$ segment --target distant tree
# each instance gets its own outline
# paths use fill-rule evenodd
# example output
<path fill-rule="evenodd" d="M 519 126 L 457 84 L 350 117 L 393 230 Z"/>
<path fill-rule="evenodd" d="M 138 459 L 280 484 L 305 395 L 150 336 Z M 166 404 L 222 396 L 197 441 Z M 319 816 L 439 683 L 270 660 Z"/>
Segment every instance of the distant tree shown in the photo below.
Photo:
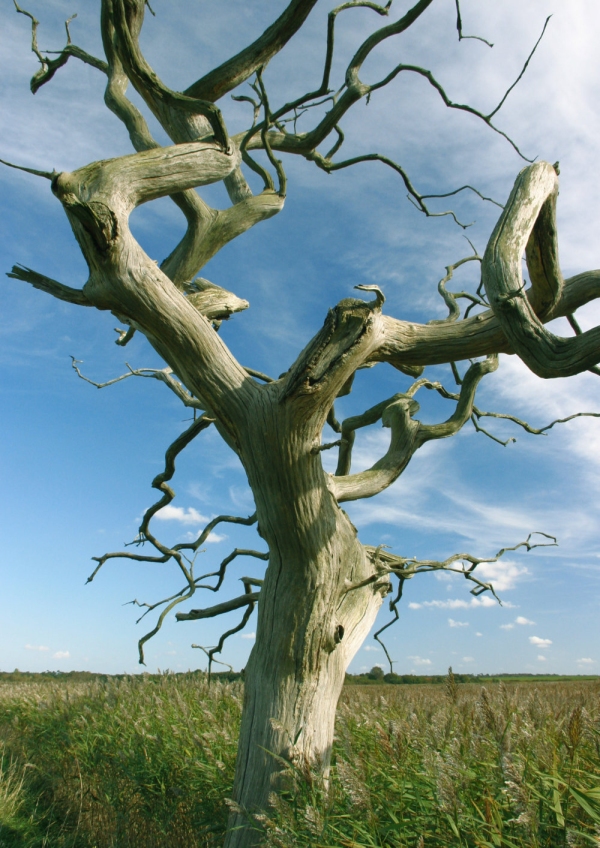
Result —
<path fill-rule="evenodd" d="M 380 681 L 384 681 L 384 672 L 382 666 L 375 666 L 369 671 L 368 677 L 373 680 Z"/>
<path fill-rule="evenodd" d="M 563 281 L 558 262 L 555 215 L 559 168 L 541 160 L 521 170 L 482 258 L 475 253 L 451 267 L 438 289 L 448 309 L 447 318 L 422 325 L 385 315 L 383 292 L 375 285 L 355 287 L 371 293 L 371 299 L 347 298 L 328 310 L 323 326 L 284 374 L 274 379 L 238 362 L 217 332 L 221 320 L 248 307 L 247 301 L 197 276 L 207 261 L 233 239 L 282 210 L 288 185 L 280 154 L 300 156 L 329 173 L 368 161 L 379 161 L 404 182 L 410 200 L 427 216 L 433 214 L 401 165 L 376 152 L 340 160 L 344 136 L 341 125 L 348 110 L 402 74 L 418 75 L 438 93 L 447 107 L 473 115 L 504 136 L 493 122 L 502 102 L 489 114 L 452 101 L 430 69 L 400 62 L 375 84 L 362 80 L 362 67 L 380 45 L 408 31 L 433 2 L 422 0 L 363 38 L 338 82 L 332 82 L 336 16 L 360 6 L 388 18 L 392 3 L 351 0 L 331 10 L 325 40 L 322 78 L 310 92 L 297 92 L 290 78 L 290 100 L 282 104 L 271 103 L 262 71 L 302 26 L 318 0 L 292 0 L 273 24 L 253 43 L 181 91 L 171 90 L 150 67 L 139 47 L 147 0 L 101 0 L 101 29 L 105 58 L 96 58 L 69 41 L 60 53 L 42 54 L 37 41 L 38 22 L 15 2 L 17 11 L 32 18 L 33 49 L 41 65 L 30 84 L 34 93 L 72 59 L 83 61 L 106 76 L 105 104 L 126 127 L 135 153 L 59 173 L 22 168 L 49 180 L 52 192 L 61 203 L 90 271 L 86 284 L 78 290 L 19 265 L 9 275 L 68 303 L 112 312 L 125 327 L 117 343 L 125 345 L 135 332 L 142 333 L 166 363 L 164 370 L 133 369 L 125 376 L 151 376 L 164 382 L 197 417 L 167 451 L 165 469 L 152 481 L 161 498 L 145 513 L 137 541 L 147 548 L 99 556 L 96 571 L 111 558 L 178 565 L 185 587 L 147 610 L 163 607 L 155 628 L 140 641 L 140 660 L 145 641 L 158 631 L 166 615 L 201 588 L 220 589 L 228 563 L 244 554 L 268 561 L 263 580 L 244 578 L 244 594 L 232 601 L 178 613 L 177 619 L 195 621 L 240 609 L 242 620 L 208 652 L 211 662 L 228 635 L 243 628 L 258 603 L 257 639 L 245 672 L 245 700 L 227 848 L 255 845 L 261 836 L 250 814 L 267 806 L 282 760 L 307 762 L 328 770 L 336 707 L 347 667 L 370 630 L 393 577 L 398 580 L 393 612 L 408 578 L 443 567 L 465 575 L 476 594 L 493 589 L 474 575 L 480 559 L 460 553 L 443 562 L 417 561 L 362 544 L 342 507 L 345 502 L 377 495 L 398 479 L 420 446 L 456 434 L 471 419 L 477 424 L 487 413 L 474 406 L 479 381 L 497 368 L 499 352 L 514 352 L 541 378 L 566 377 L 595 367 L 600 358 L 600 327 L 581 333 L 572 313 L 599 294 L 600 272 L 588 272 Z M 151 518 L 174 498 L 169 484 L 178 453 L 211 425 L 241 461 L 256 502 L 256 513 L 250 517 L 218 516 L 192 542 L 166 546 L 151 531 Z M 169 196 L 186 218 L 188 230 L 172 252 L 159 265 L 148 256 L 130 232 L 129 219 L 136 206 Z M 350 391 L 356 371 L 385 361 L 415 381 L 407 390 L 382 400 L 362 414 L 337 423 L 333 402 Z M 235 550 L 214 575 L 195 576 L 193 558 L 216 525 L 225 522 L 257 526 L 267 551 Z M 356 431 L 380 420 L 391 432 L 389 449 L 370 469 L 352 474 L 352 452 Z M 252 88 L 238 97 L 249 105 L 254 118 L 243 132 L 230 136 L 217 101 L 250 79 Z M 418 418 L 417 393 L 426 387 L 452 402 L 452 414 L 440 423 L 424 424 Z M 482 262 L 482 282 L 475 294 L 453 293 L 446 288 L 454 269 L 466 261 Z M 156 141 L 142 112 L 125 94 L 130 82 L 173 143 L 165 147 Z M 222 180 L 232 204 L 221 212 L 210 207 L 195 189 Z M 450 362 L 457 381 L 455 392 L 423 376 L 425 366 Z M 556 316 L 568 316 L 578 335 L 560 339 L 543 326 Z M 339 449 L 336 473 L 326 474 L 321 463 L 322 450 Z M 254 195 L 245 179 L 249 169 L 260 175 L 265 188 Z M 525 291 L 520 264 L 524 251 L 532 285 Z M 331 444 L 321 441 L 326 422 L 339 435 Z M 211 3 L 210 14 L 229 14 L 229 9 Z M 377 666 L 370 674 L 382 680 L 384 671 Z M 455 362 L 469 362 L 461 377 Z M 458 36 L 463 37 L 458 0 Z M 458 299 L 468 300 L 464 314 Z"/>

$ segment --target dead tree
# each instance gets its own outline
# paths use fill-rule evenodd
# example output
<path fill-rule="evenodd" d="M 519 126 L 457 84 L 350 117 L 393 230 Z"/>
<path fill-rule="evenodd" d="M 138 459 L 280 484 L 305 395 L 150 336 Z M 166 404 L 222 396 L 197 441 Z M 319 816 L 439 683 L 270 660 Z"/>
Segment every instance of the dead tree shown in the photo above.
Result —
<path fill-rule="evenodd" d="M 452 567 L 474 583 L 474 593 L 493 589 L 475 578 L 476 558 L 461 553 L 444 562 L 419 562 L 363 545 L 342 506 L 347 501 L 376 496 L 395 481 L 424 443 L 452 436 L 472 419 L 478 428 L 485 413 L 474 405 L 479 381 L 497 368 L 499 352 L 515 352 L 539 377 L 552 378 L 594 369 L 600 358 L 600 328 L 559 339 L 543 326 L 557 316 L 569 316 L 600 293 L 600 271 L 591 271 L 563 281 L 558 260 L 555 215 L 559 169 L 545 162 L 530 163 L 518 176 L 483 256 L 468 257 L 482 263 L 482 283 L 476 295 L 446 290 L 454 265 L 439 286 L 449 311 L 447 319 L 419 325 L 385 314 L 383 292 L 376 286 L 357 286 L 371 291 L 372 299 L 347 298 L 330 309 L 321 328 L 286 373 L 274 380 L 239 363 L 217 333 L 219 322 L 249 305 L 234 294 L 195 276 L 232 239 L 282 210 L 287 189 L 281 154 L 301 156 L 329 173 L 363 162 L 379 161 L 402 179 L 410 199 L 424 215 L 453 215 L 432 211 L 401 165 L 372 151 L 346 160 L 338 157 L 344 138 L 341 125 L 348 110 L 402 74 L 418 75 L 437 92 L 448 108 L 470 113 L 504 136 L 493 120 L 504 100 L 489 114 L 451 100 L 441 82 L 426 68 L 400 62 L 381 80 L 367 85 L 360 76 L 363 65 L 380 44 L 407 32 L 433 2 L 422 0 L 395 18 L 390 7 L 365 0 L 351 0 L 331 10 L 324 39 L 324 66 L 320 84 L 280 105 L 271 104 L 263 70 L 302 26 L 317 0 L 292 0 L 276 21 L 252 44 L 180 92 L 170 89 L 149 66 L 138 44 L 147 0 L 101 0 L 101 29 L 105 58 L 95 58 L 69 41 L 62 51 L 46 56 L 38 48 L 36 19 L 15 2 L 17 11 L 32 18 L 32 46 L 41 66 L 30 83 L 34 93 L 71 60 L 84 61 L 106 76 L 105 104 L 128 130 L 135 153 L 61 173 L 22 168 L 49 180 L 52 193 L 61 203 L 90 271 L 83 288 L 71 287 L 19 265 L 9 275 L 68 303 L 110 311 L 126 326 L 117 343 L 125 345 L 134 332 L 142 333 L 167 364 L 163 370 L 130 369 L 127 375 L 159 378 L 199 415 L 167 452 L 165 470 L 152 482 L 162 497 L 144 516 L 138 540 L 154 551 L 108 553 L 98 558 L 96 572 L 110 558 L 123 557 L 146 562 L 175 562 L 184 578 L 184 589 L 145 610 L 162 608 L 151 637 L 171 610 L 203 588 L 217 590 L 233 557 L 248 554 L 268 561 L 263 580 L 244 579 L 244 593 L 235 600 L 176 614 L 179 620 L 198 620 L 237 609 L 244 611 L 239 630 L 258 604 L 257 639 L 246 669 L 244 707 L 228 847 L 254 845 L 261 835 L 249 814 L 266 807 L 282 758 L 328 767 L 336 706 L 347 667 L 370 630 L 393 578 L 398 578 L 397 604 L 405 580 L 422 571 Z M 255 498 L 256 514 L 249 517 L 218 516 L 193 543 L 166 546 L 150 531 L 150 520 L 174 495 L 169 486 L 177 453 L 211 424 L 240 459 Z M 129 215 L 139 205 L 168 195 L 187 218 L 186 235 L 159 266 L 144 252 L 129 229 Z M 335 399 L 349 392 L 357 369 L 384 362 L 415 379 L 410 388 L 339 424 L 334 413 Z M 256 523 L 267 551 L 235 550 L 213 575 L 194 575 L 194 554 L 218 522 Z M 336 21 L 339 14 L 362 6 L 389 20 L 359 43 L 342 80 L 332 81 Z M 352 449 L 356 430 L 380 420 L 390 431 L 389 450 L 368 470 L 352 474 Z M 250 92 L 238 95 L 254 112 L 247 130 L 230 137 L 217 101 L 250 80 Z M 425 426 L 418 418 L 417 391 L 436 390 L 453 404 L 447 420 Z M 130 82 L 174 144 L 164 148 L 156 142 L 141 111 L 125 96 Z M 455 393 L 421 376 L 425 366 L 450 362 L 459 381 Z M 211 208 L 195 189 L 222 180 L 232 204 L 222 212 Z M 336 474 L 325 473 L 320 456 L 325 449 L 340 449 Z M 261 175 L 265 188 L 254 195 L 243 174 L 247 168 Z M 332 444 L 321 443 L 326 421 L 340 434 Z M 520 266 L 525 252 L 531 285 L 525 290 Z M 317 115 L 310 129 L 298 131 L 298 118 L 308 121 Z M 472 360 L 461 379 L 454 363 Z M 468 307 L 463 315 L 458 298 L 467 297 Z M 459 38 L 464 35 L 457 1 Z"/>

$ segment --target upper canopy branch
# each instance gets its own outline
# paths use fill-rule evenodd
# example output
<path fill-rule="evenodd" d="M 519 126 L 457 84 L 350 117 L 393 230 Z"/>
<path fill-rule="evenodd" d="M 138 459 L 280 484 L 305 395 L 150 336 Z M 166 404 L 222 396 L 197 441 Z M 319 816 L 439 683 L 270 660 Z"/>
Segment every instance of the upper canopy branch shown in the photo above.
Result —
<path fill-rule="evenodd" d="M 555 214 L 555 208 L 558 180 L 556 169 L 546 162 L 540 162 L 526 168 L 520 173 L 504 210 L 489 241 L 483 260 L 482 276 L 491 307 L 511 347 L 535 374 L 545 378 L 569 376 L 586 370 L 600 362 L 600 326 L 568 339 L 559 337 L 544 328 L 542 322 L 547 314 L 553 314 L 561 300 L 564 286 L 559 264 Z M 527 259 L 532 285 L 531 297 L 525 297 L 521 266 L 523 254 L 528 243 Z M 536 314 L 535 306 L 541 314 Z"/>
<path fill-rule="evenodd" d="M 376 153 L 364 154 L 339 162 L 334 162 L 330 159 L 332 152 L 324 156 L 314 151 L 306 154 L 306 158 L 314 162 L 320 168 L 328 173 L 347 168 L 359 163 L 371 161 L 377 161 L 386 165 L 399 174 L 408 192 L 407 197 L 426 217 L 442 217 L 451 216 L 457 225 L 466 230 L 472 224 L 463 224 L 452 210 L 433 212 L 425 202 L 426 197 L 441 197 L 446 195 L 423 195 L 416 189 L 405 169 L 400 165 L 386 156 Z M 465 186 L 447 194 L 455 194 L 463 190 L 470 189 L 486 200 L 491 200 L 470 186 Z M 333 148 L 334 153 L 337 148 Z"/>
<path fill-rule="evenodd" d="M 321 84 L 317 89 L 308 92 L 283 105 L 274 114 L 272 118 L 276 121 L 293 112 L 295 121 L 298 115 L 297 110 L 301 107 L 309 108 L 320 104 L 315 102 L 309 103 L 330 94 L 330 78 L 333 59 L 335 34 L 335 27 L 337 16 L 342 12 L 350 9 L 363 8 L 368 8 L 383 16 L 387 16 L 393 0 L 391 0 L 384 6 L 380 5 L 369 0 L 350 0 L 331 10 L 328 15 L 326 47 L 326 53 Z"/>
<path fill-rule="evenodd" d="M 194 209 L 190 215 L 184 210 L 188 223 L 188 227 L 182 240 L 161 265 L 161 269 L 180 287 L 197 274 L 211 258 L 229 242 L 249 229 L 256 224 L 277 214 L 283 208 L 284 198 L 280 193 L 273 190 L 265 190 L 261 194 L 247 197 L 241 201 L 223 210 L 214 210 L 204 204 L 206 210 L 206 217 L 196 214 Z M 197 198 L 202 205 L 202 200 Z"/>
<path fill-rule="evenodd" d="M 109 17 L 114 27 L 115 46 L 126 73 L 136 89 L 160 122 L 167 128 L 177 122 L 177 115 L 188 116 L 200 116 L 207 121 L 216 141 L 222 148 L 227 149 L 229 145 L 227 131 L 220 110 L 208 100 L 172 91 L 159 78 L 144 58 L 139 48 L 138 37 L 143 21 L 145 5 L 145 0 L 129 0 L 126 9 L 125 0 L 103 0 L 103 14 Z"/>
<path fill-rule="evenodd" d="M 495 353 L 516 353 L 511 341 L 505 336 L 498 316 L 490 309 L 477 315 L 456 322 L 424 325 L 402 321 L 388 316 L 382 316 L 382 343 L 370 357 L 370 361 L 385 361 L 400 369 L 408 365 L 431 365 L 463 360 Z M 552 310 L 543 318 L 544 322 L 573 313 L 578 308 L 600 296 L 600 270 L 591 270 L 565 280 L 560 299 Z M 529 298 L 532 292 L 526 291 L 521 301 Z M 578 370 L 586 370 L 587 365 Z"/>
<path fill-rule="evenodd" d="M 478 385 L 484 375 L 495 371 L 498 367 L 498 357 L 492 354 L 483 361 L 473 363 L 469 368 L 463 380 L 457 405 L 454 412 L 447 421 L 433 425 L 421 425 L 418 437 L 419 446 L 433 439 L 445 438 L 453 435 L 460 430 L 472 415 L 475 395 Z"/>
<path fill-rule="evenodd" d="M 339 147 L 339 143 L 326 157 L 316 154 L 316 149 L 332 131 L 338 128 L 339 122 L 352 105 L 362 98 L 387 85 L 400 73 L 406 71 L 423 76 L 438 93 L 448 108 L 465 111 L 479 118 L 508 141 L 522 158 L 526 159 L 512 139 L 493 124 L 492 120 L 523 75 L 543 36 L 548 20 L 516 80 L 509 87 L 496 107 L 491 112 L 486 113 L 466 104 L 457 103 L 450 98 L 441 84 L 428 69 L 415 65 L 400 63 L 386 76 L 378 82 L 369 85 L 361 81 L 359 74 L 365 61 L 376 46 L 386 39 L 405 32 L 425 11 L 433 0 L 420 0 L 399 20 L 372 33 L 357 50 L 346 69 L 344 85 L 333 99 L 333 105 L 316 127 L 307 132 L 291 134 L 282 129 L 268 133 L 268 142 L 272 149 L 305 155 L 327 170 L 335 170 L 331 158 Z M 328 84 L 333 46 L 333 24 L 328 28 L 328 43 L 322 87 L 314 92 L 310 92 L 288 103 L 272 114 L 275 122 L 311 99 L 322 96 L 329 91 L 324 89 L 325 80 Z M 260 124 L 255 130 L 255 134 L 248 143 L 249 149 L 265 145 L 259 133 L 264 127 Z M 349 3 L 341 6 L 336 11 L 364 4 Z M 346 163 L 342 167 L 364 159 L 359 157 Z M 378 154 L 371 154 L 369 158 L 384 159 Z M 380 13 L 387 13 L 388 7 L 379 7 Z M 424 196 L 420 196 L 420 209 Z"/>
<path fill-rule="evenodd" d="M 67 38 L 67 44 L 58 54 L 57 58 L 51 59 L 48 55 L 44 56 L 38 47 L 37 32 L 40 23 L 31 13 L 21 8 L 15 0 L 13 0 L 17 12 L 30 18 L 32 25 L 32 35 L 31 46 L 32 52 L 38 57 L 41 67 L 31 79 L 30 88 L 34 95 L 43 85 L 51 80 L 58 69 L 66 64 L 71 55 L 99 70 L 104 73 L 108 73 L 108 66 L 106 62 L 93 56 L 72 43 L 69 24 L 77 17 L 77 13 L 65 21 L 65 26 Z"/>
<path fill-rule="evenodd" d="M 259 68 L 266 65 L 269 61 L 289 40 L 301 27 L 318 0 L 293 0 L 280 17 L 253 43 L 227 61 L 198 80 L 184 91 L 187 96 L 214 102 L 249 78 Z"/>

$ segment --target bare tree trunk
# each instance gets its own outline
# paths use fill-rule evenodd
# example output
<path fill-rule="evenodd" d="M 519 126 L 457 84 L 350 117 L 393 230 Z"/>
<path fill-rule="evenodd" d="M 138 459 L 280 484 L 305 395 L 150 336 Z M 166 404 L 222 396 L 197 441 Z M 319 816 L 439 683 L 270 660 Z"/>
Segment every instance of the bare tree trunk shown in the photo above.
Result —
<path fill-rule="evenodd" d="M 274 397 L 274 404 L 261 405 L 264 414 L 252 416 L 261 426 L 250 428 L 248 446 L 253 449 L 242 453 L 257 503 L 260 533 L 269 544 L 270 559 L 260 596 L 256 642 L 246 669 L 245 698 L 234 786 L 234 800 L 243 810 L 231 813 L 226 848 L 244 848 L 258 844 L 261 832 L 251 813 L 267 808 L 270 793 L 277 790 L 277 773 L 284 769 L 280 758 L 303 765 L 315 765 L 327 774 L 333 739 L 335 713 L 347 667 L 371 628 L 389 584 L 387 574 L 361 588 L 349 588 L 373 575 L 375 567 L 357 537 L 356 530 L 329 490 L 319 455 L 312 453 L 311 425 L 291 427 L 293 421 L 285 421 L 286 411 Z"/>

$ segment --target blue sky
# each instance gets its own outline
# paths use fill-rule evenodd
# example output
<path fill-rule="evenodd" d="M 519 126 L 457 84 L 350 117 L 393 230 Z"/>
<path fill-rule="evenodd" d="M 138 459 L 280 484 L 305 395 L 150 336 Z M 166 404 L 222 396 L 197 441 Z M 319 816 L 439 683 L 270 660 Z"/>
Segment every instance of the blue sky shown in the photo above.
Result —
<path fill-rule="evenodd" d="M 84 585 L 94 557 L 130 541 L 154 496 L 150 486 L 167 446 L 185 427 L 189 413 L 158 382 L 133 378 L 100 392 L 76 378 L 69 356 L 82 360 L 85 374 L 100 382 L 134 367 L 161 367 L 155 353 L 137 336 L 126 349 L 115 346 L 114 317 L 62 303 L 5 277 L 0 315 L 0 391 L 3 426 L 1 443 L 0 670 L 86 669 L 105 672 L 138 671 L 136 644 L 150 618 L 136 626 L 136 610 L 127 601 L 155 601 L 180 588 L 174 567 L 109 562 L 91 585 Z M 497 588 L 504 605 L 475 603 L 463 579 L 429 574 L 407 583 L 401 617 L 387 640 L 396 671 L 442 673 L 451 665 L 459 671 L 593 673 L 600 669 L 600 552 L 597 515 L 600 490 L 600 421 L 581 419 L 536 439 L 501 423 L 489 425 L 499 436 L 517 435 L 517 442 L 504 448 L 466 427 L 457 437 L 423 447 L 399 481 L 376 499 L 346 505 L 364 544 L 388 544 L 397 554 L 442 559 L 459 550 L 486 557 L 538 530 L 558 536 L 560 547 L 512 554 L 481 571 Z M 396 317 L 424 322 L 445 314 L 435 288 L 446 266 L 471 252 L 461 231 L 449 218 L 426 219 L 409 204 L 399 177 L 371 162 L 328 177 L 306 162 L 287 159 L 288 195 L 284 211 L 227 246 L 201 273 L 250 301 L 252 307 L 221 327 L 224 339 L 243 363 L 276 376 L 287 368 L 322 322 L 327 310 L 359 284 L 379 284 L 387 298 L 385 309 Z M 516 76 L 550 13 L 553 19 L 530 67 L 496 119 L 527 155 L 562 163 L 558 229 L 565 276 L 599 266 L 600 205 L 597 198 L 600 129 L 596 42 L 600 12 L 594 0 L 520 2 L 464 0 L 464 28 L 495 43 L 456 40 L 454 0 L 437 0 L 405 39 L 390 42 L 365 66 L 365 79 L 375 80 L 401 59 L 432 68 L 454 100 L 490 110 Z M 360 104 L 344 121 L 347 156 L 376 151 L 402 162 L 421 192 L 445 192 L 469 182 L 503 202 L 522 163 L 509 144 L 471 116 L 446 110 L 425 81 L 405 78 Z M 132 152 L 124 130 L 102 104 L 103 75 L 72 60 L 33 98 L 28 88 L 36 63 L 29 49 L 29 25 L 8 0 L 0 0 L 0 113 L 3 117 L 0 158 L 43 169 L 71 170 L 88 162 Z M 156 0 L 142 35 L 146 55 L 169 86 L 181 89 L 260 33 L 285 3 L 261 0 L 225 4 Z M 0 269 L 21 263 L 75 287 L 85 282 L 85 267 L 62 210 L 43 179 L 1 168 Z M 239 462 L 211 429 L 181 454 L 174 485 L 179 497 L 156 528 L 167 542 L 181 541 L 217 513 L 251 514 L 252 497 Z M 477 402 L 484 409 L 513 413 L 538 426 L 578 411 L 600 411 L 598 378 L 588 373 L 568 380 L 540 381 L 513 357 L 502 357 L 501 368 L 482 383 Z M 285 54 L 273 61 L 264 76 L 273 105 L 311 85 L 319 76 L 326 14 L 333 4 L 321 1 Z M 214 645 L 224 622 L 168 623 L 147 647 L 148 670 L 204 667 L 203 657 L 190 644 Z M 41 21 L 39 40 L 43 49 L 63 46 L 63 19 L 78 11 L 72 27 L 74 42 L 99 55 L 96 1 L 30 0 L 28 7 Z M 181 215 L 167 199 L 136 210 L 131 227 L 149 255 L 161 261 L 183 232 Z M 385 365 L 358 374 L 355 391 L 337 405 L 338 416 L 354 414 L 407 387 L 411 381 Z M 460 218 L 475 222 L 467 234 L 482 253 L 498 209 L 466 193 L 451 201 Z M 201 554 L 209 572 L 235 547 L 265 547 L 253 529 L 222 527 Z M 372 21 L 366 10 L 351 10 L 340 25 L 338 74 Z M 373 426 L 358 436 L 354 468 L 367 467 L 386 450 L 386 431 Z M 230 638 L 222 657 L 236 668 L 245 666 L 255 625 L 252 619 L 244 633 Z M 260 562 L 248 559 L 233 562 L 223 596 L 238 594 L 240 575 L 260 575 Z M 370 638 L 349 669 L 356 672 L 383 662 L 383 653 Z M 232 133 L 249 120 L 245 106 L 224 99 L 221 104 Z M 419 397 L 425 422 L 448 417 L 447 401 Z M 600 309 L 592 303 L 578 314 L 584 328 L 600 323 Z M 457 289 L 475 285 L 473 267 L 456 275 Z M 218 185 L 204 192 L 210 203 L 225 205 L 225 194 Z M 434 368 L 430 375 L 452 386 L 449 368 Z M 558 321 L 554 331 L 571 334 L 565 321 Z M 216 603 L 211 594 L 189 606 Z M 448 208 L 448 201 L 431 201 L 434 209 Z M 408 6 L 396 0 L 394 16 Z"/>

